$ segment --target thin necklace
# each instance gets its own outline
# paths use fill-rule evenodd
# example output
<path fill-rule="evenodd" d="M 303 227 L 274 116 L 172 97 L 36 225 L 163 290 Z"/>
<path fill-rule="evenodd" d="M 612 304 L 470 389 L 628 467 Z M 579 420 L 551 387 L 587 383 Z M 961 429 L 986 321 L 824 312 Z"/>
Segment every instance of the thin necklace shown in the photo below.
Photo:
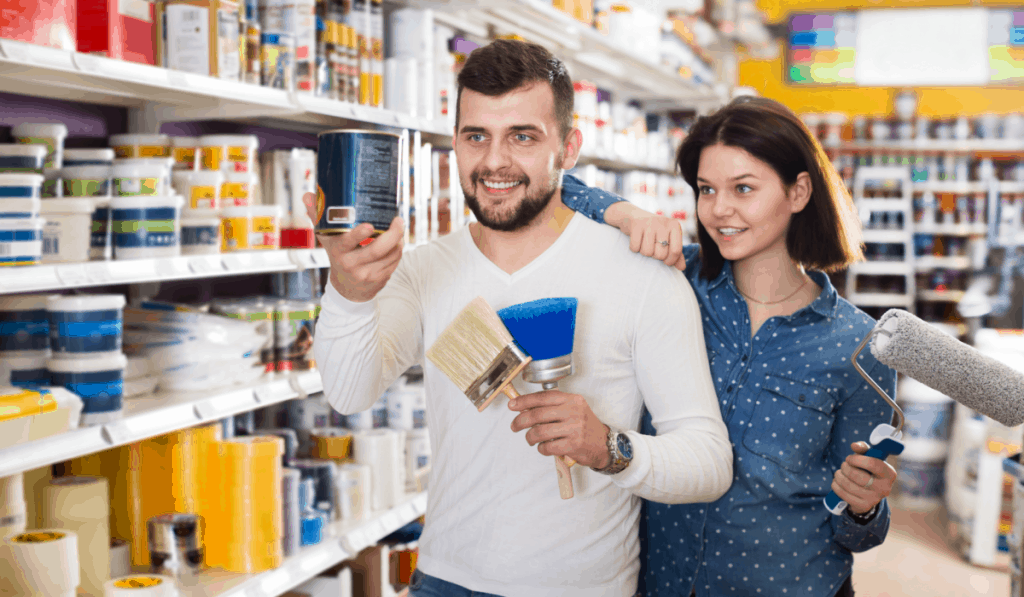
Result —
<path fill-rule="evenodd" d="M 741 290 L 740 290 L 738 285 L 735 286 L 742 296 L 760 305 L 769 306 L 778 304 L 784 302 L 797 294 L 806 284 L 809 281 L 810 277 L 805 277 L 804 281 L 794 292 L 782 299 L 771 302 L 763 302 L 753 298 L 746 294 Z"/>

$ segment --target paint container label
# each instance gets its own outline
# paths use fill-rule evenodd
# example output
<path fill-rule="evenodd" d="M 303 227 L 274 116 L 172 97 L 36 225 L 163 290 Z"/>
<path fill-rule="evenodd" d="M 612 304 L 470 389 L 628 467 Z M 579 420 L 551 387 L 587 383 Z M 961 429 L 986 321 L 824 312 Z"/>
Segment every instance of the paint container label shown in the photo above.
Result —
<path fill-rule="evenodd" d="M 140 177 L 130 177 L 126 178 L 118 178 L 114 179 L 115 193 L 120 196 L 153 196 L 158 195 L 159 187 L 159 178 Z"/>
<path fill-rule="evenodd" d="M 105 260 L 110 258 L 111 250 L 111 210 L 107 207 L 100 207 L 95 210 L 92 217 L 90 259 L 97 260 Z"/>
<path fill-rule="evenodd" d="M 61 386 L 78 395 L 83 401 L 83 414 L 121 411 L 122 407 L 123 379 L 123 369 L 116 370 L 78 373 L 68 373 L 51 371 L 51 383 L 56 386 Z"/>
<path fill-rule="evenodd" d="M 244 217 L 236 217 L 232 218 L 223 218 L 222 223 L 221 246 L 223 252 L 245 250 L 249 250 L 249 232 L 250 218 Z"/>
<path fill-rule="evenodd" d="M 66 197 L 104 197 L 110 195 L 110 179 L 91 180 L 85 179 L 63 179 L 63 195 Z"/>
<path fill-rule="evenodd" d="M 50 342 L 54 353 L 76 353 L 121 351 L 122 345 L 122 313 L 120 309 L 93 311 L 48 311 Z"/>
<path fill-rule="evenodd" d="M 39 369 L 11 370 L 9 380 L 11 385 L 17 387 L 28 388 L 51 385 L 49 369 L 44 368 Z M 1 383 L 6 380 L 0 380 Z"/>
<path fill-rule="evenodd" d="M 280 89 L 292 89 L 294 81 L 294 38 L 291 34 L 271 33 L 264 33 L 262 37 L 261 54 L 262 76 L 263 86 Z"/>
<path fill-rule="evenodd" d="M 112 209 L 112 229 L 114 245 L 120 248 L 163 247 L 170 247 L 179 245 L 180 241 L 178 226 L 178 209 L 161 207 L 145 209 Z"/>
<path fill-rule="evenodd" d="M 197 185 L 191 187 L 189 201 L 191 209 L 217 209 L 217 190 L 215 186 L 201 186 Z"/>
<path fill-rule="evenodd" d="M 169 156 L 169 148 L 165 146 L 143 145 L 138 146 L 132 145 L 126 145 L 124 146 L 117 146 L 113 148 L 117 158 L 161 158 Z"/>
<path fill-rule="evenodd" d="M 222 5 L 217 11 L 217 49 L 218 67 L 217 76 L 222 79 L 238 81 L 241 68 L 241 57 L 239 52 L 240 42 L 239 12 L 237 6 L 229 9 L 226 5 Z"/>
<path fill-rule="evenodd" d="M 15 198 L 35 198 L 40 196 L 39 188 L 34 186 L 0 186 L 0 199 Z"/>
<path fill-rule="evenodd" d="M 16 543 L 42 543 L 56 541 L 63 539 L 66 535 L 65 533 L 57 532 L 51 532 L 39 531 L 37 532 L 23 533 L 12 538 L 11 540 Z"/>
<path fill-rule="evenodd" d="M 157 577 L 139 576 L 133 576 L 116 580 L 113 584 L 116 588 L 123 589 L 132 589 L 154 587 L 162 584 L 163 580 Z"/>
<path fill-rule="evenodd" d="M 43 174 L 43 162 L 31 156 L 0 156 L 0 172 L 33 173 Z"/>
<path fill-rule="evenodd" d="M 222 184 L 221 191 L 221 198 L 225 207 L 237 206 L 238 207 L 245 207 L 249 205 L 250 189 L 250 184 L 246 182 L 230 182 Z"/>
<path fill-rule="evenodd" d="M 280 244 L 277 217 L 268 216 L 256 216 L 251 218 L 251 231 L 249 237 L 249 243 L 250 249 L 278 249 Z"/>
<path fill-rule="evenodd" d="M 29 311 L 14 311 L 0 312 L 0 351 L 27 351 L 44 350 L 49 348 L 49 323 L 45 309 Z"/>
<path fill-rule="evenodd" d="M 38 264 L 42 253 L 42 247 L 41 230 L 19 230 L 15 231 L 5 230 L 0 230 L 0 267 L 32 265 Z"/>
<path fill-rule="evenodd" d="M 309 370 L 313 368 L 312 353 L 312 346 L 314 326 L 313 312 L 311 308 L 306 310 L 283 310 L 275 313 L 276 320 L 274 324 L 275 342 L 275 360 L 279 371 L 298 370 Z"/>
<path fill-rule="evenodd" d="M 394 218 L 398 216 L 398 173 L 400 137 L 378 132 L 338 131 L 320 134 L 317 171 L 318 178 L 316 231 L 322 234 L 342 233 L 364 223 L 371 223 L 377 232 L 386 232 Z"/>
<path fill-rule="evenodd" d="M 218 246 L 220 243 L 220 226 L 189 226 L 182 228 L 182 246 Z"/>
<path fill-rule="evenodd" d="M 44 163 L 44 168 L 53 168 L 57 167 L 56 158 L 56 139 L 47 137 L 21 137 L 16 140 L 23 144 L 38 144 L 43 145 L 47 148 L 47 152 Z"/>
<path fill-rule="evenodd" d="M 176 170 L 192 170 L 194 165 L 196 154 L 196 148 L 192 147 L 174 147 L 173 152 L 174 164 L 173 168 Z"/>

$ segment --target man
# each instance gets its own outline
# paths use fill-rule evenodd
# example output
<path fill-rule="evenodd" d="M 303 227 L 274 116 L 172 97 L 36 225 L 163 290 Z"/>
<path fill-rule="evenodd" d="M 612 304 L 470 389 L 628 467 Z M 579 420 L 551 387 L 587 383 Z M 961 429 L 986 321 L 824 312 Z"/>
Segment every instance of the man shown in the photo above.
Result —
<path fill-rule="evenodd" d="M 358 245 L 372 234 L 366 224 L 339 238 L 323 238 L 333 265 L 313 346 L 330 403 L 343 414 L 366 410 L 405 369 L 421 360 L 424 352 L 467 303 L 481 295 L 495 308 L 541 298 L 570 296 L 579 299 L 574 347 L 575 373 L 560 382 L 560 390 L 527 394 L 514 401 L 499 400 L 481 413 L 429 360 L 424 366 L 432 457 L 426 520 L 411 596 L 498 594 L 509 597 L 631 595 L 637 590 L 639 496 L 670 503 L 709 501 L 723 494 L 732 480 L 732 452 L 711 382 L 695 296 L 680 273 L 628 250 L 628 240 L 616 230 L 577 216 L 561 202 L 561 175 L 578 157 L 582 134 L 571 127 L 573 88 L 564 66 L 539 45 L 501 40 L 472 53 L 460 75 L 454 145 L 463 189 L 478 222 L 402 257 L 401 220 L 367 246 Z M 571 456 L 575 498 L 560 500 L 553 456 Z M 658 429 L 658 437 L 642 436 L 637 431 L 645 402 Z M 540 386 L 516 382 L 523 393 L 540 391 Z"/>

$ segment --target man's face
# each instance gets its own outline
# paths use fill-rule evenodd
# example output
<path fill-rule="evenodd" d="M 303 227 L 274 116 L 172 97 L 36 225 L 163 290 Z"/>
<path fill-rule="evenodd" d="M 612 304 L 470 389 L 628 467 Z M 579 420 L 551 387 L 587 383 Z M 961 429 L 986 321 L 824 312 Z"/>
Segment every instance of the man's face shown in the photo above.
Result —
<path fill-rule="evenodd" d="M 514 231 L 529 225 L 547 206 L 560 184 L 561 170 L 575 164 L 575 150 L 566 147 L 555 118 L 554 99 L 550 85 L 537 81 L 502 96 L 492 97 L 464 88 L 461 97 L 459 126 L 454 140 L 460 181 L 467 203 L 479 222 L 490 229 L 502 231 Z M 575 139 L 578 133 L 569 135 Z"/>

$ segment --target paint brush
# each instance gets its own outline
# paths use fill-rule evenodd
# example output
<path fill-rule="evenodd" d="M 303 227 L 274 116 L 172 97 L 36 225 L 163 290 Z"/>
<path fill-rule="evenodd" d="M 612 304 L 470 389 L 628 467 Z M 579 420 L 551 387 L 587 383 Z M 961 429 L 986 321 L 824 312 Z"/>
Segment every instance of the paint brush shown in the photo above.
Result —
<path fill-rule="evenodd" d="M 574 340 L 577 298 L 546 298 L 510 306 L 498 311 L 499 316 L 518 344 L 530 355 L 531 359 L 523 371 L 524 380 L 531 383 L 540 383 L 545 390 L 557 389 L 559 381 L 574 372 L 572 355 Z M 563 499 L 573 498 L 574 493 L 570 468 L 575 462 L 567 456 L 555 458 L 560 494 Z"/>
<path fill-rule="evenodd" d="M 523 371 L 531 359 L 516 343 L 493 308 L 481 297 L 477 297 L 466 306 L 445 329 L 426 352 L 427 358 L 458 387 L 481 412 L 500 394 L 505 393 L 510 399 L 520 396 L 510 382 Z"/>

